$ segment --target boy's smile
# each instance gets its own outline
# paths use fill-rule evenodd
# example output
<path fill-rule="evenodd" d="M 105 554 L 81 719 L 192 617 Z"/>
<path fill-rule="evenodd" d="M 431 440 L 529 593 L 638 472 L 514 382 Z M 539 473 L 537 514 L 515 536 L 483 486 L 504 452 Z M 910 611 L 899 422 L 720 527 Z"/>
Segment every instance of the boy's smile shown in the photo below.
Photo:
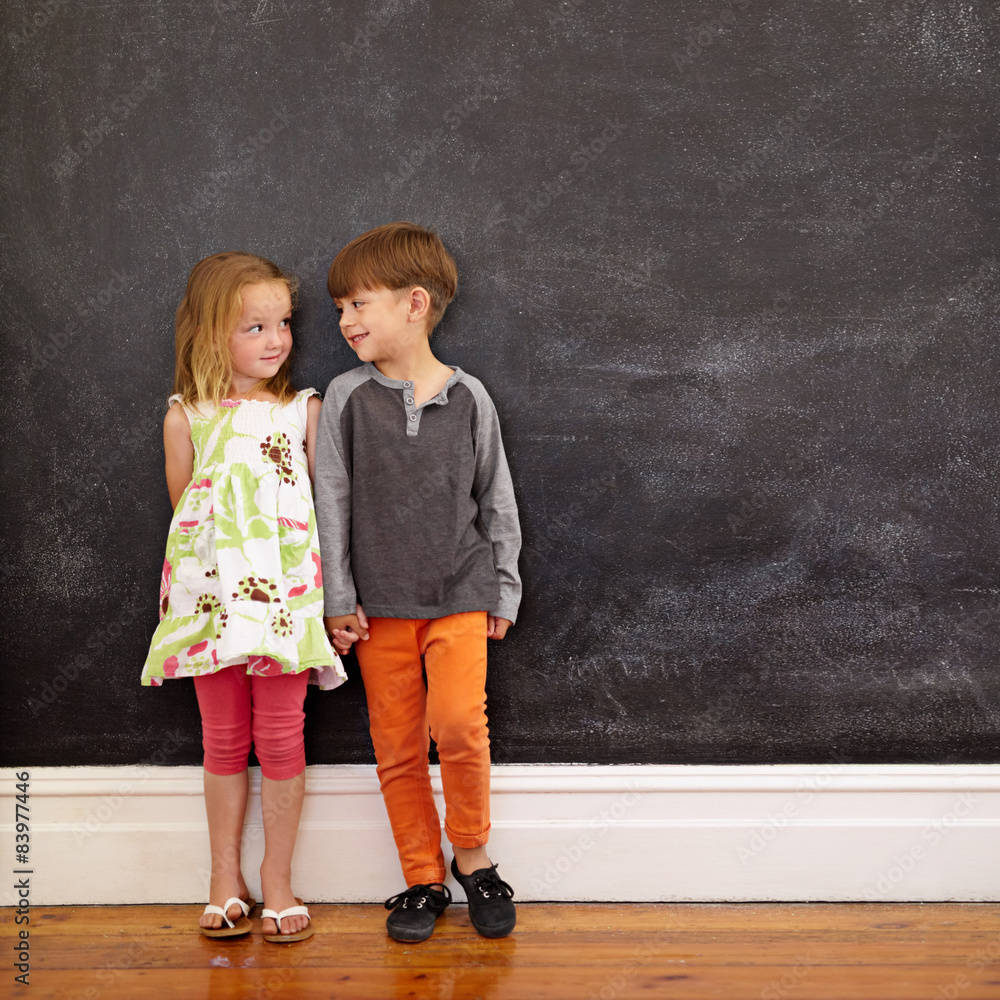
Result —
<path fill-rule="evenodd" d="M 426 342 L 425 323 L 413 321 L 410 314 L 410 301 L 406 289 L 398 292 L 382 288 L 377 290 L 359 290 L 342 299 L 335 299 L 334 304 L 340 316 L 340 328 L 343 336 L 358 355 L 359 360 L 373 362 L 397 360 L 412 354 L 422 341 Z"/>
<path fill-rule="evenodd" d="M 342 298 L 334 297 L 334 304 L 339 314 L 342 335 L 351 346 L 360 361 L 373 364 L 387 378 L 408 382 L 412 390 L 406 403 L 419 406 L 439 393 L 456 369 L 443 364 L 434 357 L 429 342 L 429 324 L 430 295 L 421 285 L 395 290 L 383 288 L 357 291 Z"/>

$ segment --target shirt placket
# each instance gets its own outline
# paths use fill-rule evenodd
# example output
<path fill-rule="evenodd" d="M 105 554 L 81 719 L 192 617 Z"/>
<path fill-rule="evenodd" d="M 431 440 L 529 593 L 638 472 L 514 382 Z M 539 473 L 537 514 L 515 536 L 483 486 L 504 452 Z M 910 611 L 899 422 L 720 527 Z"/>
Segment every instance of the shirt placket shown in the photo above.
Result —
<path fill-rule="evenodd" d="M 417 436 L 419 428 L 420 415 L 415 405 L 415 390 L 411 381 L 403 381 L 403 398 L 406 415 L 406 430 L 407 436 Z"/>

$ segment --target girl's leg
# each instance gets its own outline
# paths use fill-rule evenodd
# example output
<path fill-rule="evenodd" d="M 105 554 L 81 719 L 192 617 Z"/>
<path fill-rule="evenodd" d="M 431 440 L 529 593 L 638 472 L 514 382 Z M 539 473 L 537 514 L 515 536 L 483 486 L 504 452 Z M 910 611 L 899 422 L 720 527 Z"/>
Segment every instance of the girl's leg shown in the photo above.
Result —
<path fill-rule="evenodd" d="M 241 871 L 241 841 L 248 796 L 248 772 L 245 767 L 242 772 L 234 775 L 220 776 L 204 770 L 204 790 L 209 829 L 212 864 L 209 902 L 220 907 L 229 899 L 235 896 L 245 900 L 249 898 L 249 892 Z M 224 925 L 222 917 L 216 914 L 202 914 L 199 923 L 204 928 L 218 928 Z M 234 904 L 227 912 L 230 921 L 235 922 L 244 912 Z"/>
<path fill-rule="evenodd" d="M 261 792 L 265 839 L 265 853 L 260 871 L 262 891 L 267 907 L 279 913 L 285 909 L 297 905 L 291 886 L 291 865 L 304 796 L 304 771 L 295 777 L 284 780 L 272 780 L 262 776 Z M 300 914 L 282 920 L 281 932 L 294 933 L 307 926 L 308 918 Z M 263 933 L 278 933 L 274 921 L 268 917 L 263 923 Z"/>
<path fill-rule="evenodd" d="M 263 897 L 267 907 L 279 912 L 297 904 L 291 886 L 291 866 L 304 796 L 305 760 L 303 737 L 304 712 L 303 708 L 308 680 L 308 670 L 297 674 L 253 678 L 253 734 L 256 753 L 262 769 L 261 797 L 265 839 L 265 852 L 260 871 Z M 295 933 L 307 925 L 308 917 L 299 915 L 282 920 L 282 933 Z M 274 920 L 267 918 L 263 922 L 263 933 L 277 933 Z"/>
<path fill-rule="evenodd" d="M 248 898 L 248 890 L 241 871 L 241 841 L 248 794 L 247 758 L 251 742 L 250 681 L 242 667 L 229 667 L 214 673 L 193 678 L 201 713 L 205 754 L 204 788 L 212 862 L 209 902 L 220 907 L 231 897 Z M 224 925 L 218 914 L 202 914 L 199 923 L 203 928 L 218 928 Z M 234 904 L 228 911 L 229 919 L 234 922 L 243 912 Z"/>

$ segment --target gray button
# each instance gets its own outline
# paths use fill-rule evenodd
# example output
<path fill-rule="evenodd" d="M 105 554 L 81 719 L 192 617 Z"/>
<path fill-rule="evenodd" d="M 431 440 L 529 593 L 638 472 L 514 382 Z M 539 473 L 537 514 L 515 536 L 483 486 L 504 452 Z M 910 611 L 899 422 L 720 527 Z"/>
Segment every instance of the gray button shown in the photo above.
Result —
<path fill-rule="evenodd" d="M 408 388 L 411 387 L 412 383 L 408 381 L 403 382 L 404 387 Z"/>
<path fill-rule="evenodd" d="M 413 397 L 407 397 L 406 399 L 406 403 L 409 404 L 413 404 L 414 400 Z"/>
<path fill-rule="evenodd" d="M 409 416 L 410 421 L 416 421 L 418 416 L 414 413 Z"/>

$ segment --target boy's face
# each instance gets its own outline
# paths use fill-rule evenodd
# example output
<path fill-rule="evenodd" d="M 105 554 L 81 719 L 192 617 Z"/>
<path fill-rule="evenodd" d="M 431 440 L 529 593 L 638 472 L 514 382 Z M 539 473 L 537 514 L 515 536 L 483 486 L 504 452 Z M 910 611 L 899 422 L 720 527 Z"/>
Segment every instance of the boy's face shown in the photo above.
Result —
<path fill-rule="evenodd" d="M 404 358 L 426 338 L 426 318 L 413 308 L 413 288 L 396 291 L 382 288 L 373 290 L 359 290 L 344 298 L 334 299 L 334 304 L 340 316 L 340 327 L 342 334 L 361 361 L 376 363 Z"/>

